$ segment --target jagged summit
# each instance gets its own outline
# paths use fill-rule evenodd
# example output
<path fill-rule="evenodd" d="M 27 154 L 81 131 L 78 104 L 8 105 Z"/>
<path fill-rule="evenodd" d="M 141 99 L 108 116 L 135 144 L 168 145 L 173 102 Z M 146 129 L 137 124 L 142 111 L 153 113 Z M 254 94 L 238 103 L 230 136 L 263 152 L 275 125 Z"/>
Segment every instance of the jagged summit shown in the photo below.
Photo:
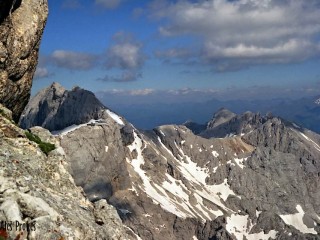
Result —
<path fill-rule="evenodd" d="M 221 108 L 215 113 L 212 120 L 208 122 L 207 127 L 208 128 L 214 128 L 226 122 L 231 120 L 232 118 L 236 116 L 236 114 L 232 112 L 225 108 Z"/>
<path fill-rule="evenodd" d="M 57 131 L 73 125 L 78 125 L 86 123 L 92 120 L 96 120 L 110 117 L 110 115 L 111 111 L 102 104 L 95 96 L 92 92 L 83 89 L 79 87 L 75 87 L 69 91 L 64 88 L 58 83 L 54 82 L 48 87 L 40 91 L 29 103 L 25 109 L 20 119 L 19 123 L 22 128 L 29 128 L 33 126 L 41 126 L 51 131 Z M 113 118 L 116 115 L 112 115 Z"/>
<path fill-rule="evenodd" d="M 253 113 L 249 111 L 238 115 L 224 108 L 223 108 L 214 114 L 213 119 L 208 122 L 206 129 L 199 133 L 200 136 L 207 138 L 215 137 L 222 138 L 227 136 L 242 135 L 247 133 L 260 126 L 273 116 L 269 115 L 261 116 L 260 113 Z"/>

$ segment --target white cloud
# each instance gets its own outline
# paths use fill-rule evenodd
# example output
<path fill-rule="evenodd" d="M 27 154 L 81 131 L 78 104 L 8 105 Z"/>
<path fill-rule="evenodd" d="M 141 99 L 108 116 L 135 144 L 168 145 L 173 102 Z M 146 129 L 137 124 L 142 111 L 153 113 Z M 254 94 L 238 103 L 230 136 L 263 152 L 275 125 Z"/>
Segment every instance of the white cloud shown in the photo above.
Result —
<path fill-rule="evenodd" d="M 109 9 L 114 9 L 118 7 L 123 1 L 124 0 L 95 0 L 95 4 L 104 8 Z"/>
<path fill-rule="evenodd" d="M 38 66 L 35 72 L 34 77 L 36 79 L 46 78 L 50 76 L 50 74 L 47 68 L 45 67 L 40 67 Z"/>
<path fill-rule="evenodd" d="M 81 4 L 79 1 L 80 0 L 65 0 L 62 4 L 62 8 L 67 9 L 77 9 L 83 6 Z"/>
<path fill-rule="evenodd" d="M 145 59 L 144 55 L 142 51 L 142 44 L 135 40 L 132 35 L 122 32 L 116 33 L 113 39 L 114 41 L 113 45 L 108 48 L 107 53 L 107 60 L 106 64 L 107 68 L 118 68 L 126 70 L 127 69 L 137 69 L 141 67 L 144 63 Z"/>
<path fill-rule="evenodd" d="M 144 64 L 145 60 L 145 56 L 142 50 L 142 44 L 135 39 L 131 34 L 123 32 L 117 32 L 113 37 L 113 42 L 107 50 L 105 65 L 106 69 L 115 69 L 116 71 L 120 71 L 120 75 L 113 75 L 113 76 L 109 74 L 102 78 L 96 79 L 100 81 L 111 82 L 129 82 L 138 80 L 142 77 L 141 70 Z"/>
<path fill-rule="evenodd" d="M 155 55 L 160 58 L 167 58 L 188 57 L 192 54 L 190 50 L 191 49 L 183 48 L 172 48 L 162 51 L 155 51 Z"/>
<path fill-rule="evenodd" d="M 129 93 L 130 95 L 135 96 L 144 96 L 152 94 L 155 90 L 153 89 L 147 88 L 145 89 L 131 90 Z"/>
<path fill-rule="evenodd" d="M 203 61 L 218 68 L 222 66 L 228 66 L 236 65 L 240 67 L 254 65 L 254 64 L 299 62 L 319 55 L 320 49 L 319 38 L 317 38 L 320 32 L 320 6 L 319 1 L 313 0 L 308 1 L 294 0 L 286 0 L 282 1 L 272 0 L 243 0 L 231 1 L 225 0 L 189 1 L 178 1 L 175 3 L 167 4 L 163 1 L 156 0 L 153 4 L 151 9 L 153 9 L 152 15 L 160 18 L 164 18 L 168 20 L 166 25 L 162 25 L 159 29 L 160 33 L 164 36 L 196 36 L 203 40 L 199 46 L 203 49 L 197 53 L 197 57 Z M 153 6 L 158 6 L 157 11 Z"/>
<path fill-rule="evenodd" d="M 122 44 L 117 44 L 111 47 L 109 50 L 108 59 L 109 57 L 108 66 L 108 67 L 113 68 L 111 67 L 125 68 L 123 69 L 130 68 L 135 68 L 139 66 L 142 62 L 144 60 L 141 58 L 140 51 L 140 46 L 135 44 L 129 43 L 120 43 Z"/>
<path fill-rule="evenodd" d="M 111 82 L 128 82 L 135 81 L 141 78 L 142 76 L 142 74 L 141 73 L 134 70 L 124 70 L 120 75 L 116 76 L 112 76 L 106 75 L 105 77 L 97 79 L 98 81 Z"/>
<path fill-rule="evenodd" d="M 61 50 L 55 50 L 49 58 L 51 62 L 55 65 L 59 67 L 68 69 L 73 70 L 88 70 L 94 67 L 98 57 L 91 54 L 78 52 Z"/>

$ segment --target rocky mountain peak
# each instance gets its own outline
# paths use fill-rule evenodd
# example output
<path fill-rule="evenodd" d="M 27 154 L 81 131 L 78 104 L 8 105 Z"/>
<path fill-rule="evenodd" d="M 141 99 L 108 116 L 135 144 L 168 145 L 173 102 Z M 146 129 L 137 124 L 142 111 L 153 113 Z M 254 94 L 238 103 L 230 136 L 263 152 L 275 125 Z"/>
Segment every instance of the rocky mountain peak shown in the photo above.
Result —
<path fill-rule="evenodd" d="M 53 82 L 48 88 L 54 89 L 57 90 L 61 90 L 65 91 L 66 90 L 61 84 L 57 82 Z"/>
<path fill-rule="evenodd" d="M 207 125 L 207 128 L 214 128 L 226 122 L 231 120 L 232 118 L 236 116 L 236 114 L 232 112 L 225 108 L 221 108 L 215 113 L 212 119 L 212 120 L 209 121 Z"/>
<path fill-rule="evenodd" d="M 51 131 L 64 129 L 69 126 L 82 124 L 88 122 L 92 119 L 100 119 L 107 115 L 105 112 L 106 108 L 95 96 L 92 92 L 79 88 L 81 87 L 74 88 L 70 91 L 66 90 L 58 83 L 53 83 L 48 87 L 39 92 L 27 105 L 20 119 L 19 123 L 22 128 L 29 128 L 32 126 L 41 126 Z"/>
<path fill-rule="evenodd" d="M 249 111 L 239 115 L 233 113 L 226 109 L 222 109 L 215 114 L 213 119 L 208 122 L 206 129 L 202 131 L 199 135 L 206 138 L 217 137 L 221 138 L 222 137 L 238 135 L 243 135 L 262 125 L 265 122 L 272 117 L 271 115 L 261 116 L 260 113 L 253 113 Z"/>

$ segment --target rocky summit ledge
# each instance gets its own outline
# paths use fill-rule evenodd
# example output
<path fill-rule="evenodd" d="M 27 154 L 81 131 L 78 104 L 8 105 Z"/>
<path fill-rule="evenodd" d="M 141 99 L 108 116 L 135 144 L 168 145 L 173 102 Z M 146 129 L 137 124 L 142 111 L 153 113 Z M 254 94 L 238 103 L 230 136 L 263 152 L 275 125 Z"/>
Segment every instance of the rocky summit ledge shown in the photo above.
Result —
<path fill-rule="evenodd" d="M 30 132 L 44 141 L 55 145 L 55 149 L 47 155 L 41 151 L 37 143 L 31 141 L 25 136 L 25 132 L 12 122 L 10 111 L 0 105 L 0 215 L 1 229 L 0 236 L 6 236 L 10 239 L 59 239 L 137 239 L 130 236 L 130 229 L 124 229 L 116 210 L 104 200 L 92 203 L 85 198 L 82 188 L 76 186 L 71 176 L 66 170 L 67 165 L 63 150 L 49 131 L 39 127 L 32 128 Z"/>

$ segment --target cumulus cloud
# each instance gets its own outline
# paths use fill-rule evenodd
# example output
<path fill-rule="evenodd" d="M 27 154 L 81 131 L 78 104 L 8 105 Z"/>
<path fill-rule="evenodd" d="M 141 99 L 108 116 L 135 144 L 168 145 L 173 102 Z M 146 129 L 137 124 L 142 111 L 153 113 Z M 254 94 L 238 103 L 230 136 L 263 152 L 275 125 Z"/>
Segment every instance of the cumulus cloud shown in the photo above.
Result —
<path fill-rule="evenodd" d="M 114 89 L 97 92 L 99 93 L 101 97 L 104 93 L 105 94 L 113 96 L 117 95 L 120 96 L 146 96 L 151 95 L 157 92 L 158 90 L 153 89 L 149 88 L 144 88 L 146 89 L 135 89 L 131 90 L 119 89 Z"/>
<path fill-rule="evenodd" d="M 61 50 L 55 50 L 49 57 L 49 61 L 53 64 L 57 66 L 57 67 L 64 68 L 71 70 L 88 70 L 92 69 L 97 61 L 98 57 L 92 54 L 78 52 Z"/>
<path fill-rule="evenodd" d="M 36 79 L 46 78 L 50 76 L 51 75 L 46 67 L 40 67 L 38 66 L 35 72 L 34 77 Z"/>
<path fill-rule="evenodd" d="M 113 42 L 107 50 L 106 56 L 105 67 L 109 70 L 115 69 L 116 71 L 120 71 L 120 75 L 116 76 L 112 76 L 108 75 L 103 78 L 97 80 L 108 82 L 125 82 L 136 81 L 142 77 L 141 70 L 145 62 L 145 56 L 142 49 L 143 45 L 132 36 L 131 34 L 123 32 L 117 32 L 113 37 Z"/>
<path fill-rule="evenodd" d="M 120 75 L 116 76 L 111 76 L 107 75 L 103 78 L 101 78 L 97 79 L 97 80 L 105 82 L 130 82 L 135 81 L 142 77 L 142 74 L 139 72 L 132 71 L 130 70 L 126 70 L 128 71 L 123 71 Z"/>
<path fill-rule="evenodd" d="M 118 7 L 123 1 L 124 0 L 95 0 L 95 4 L 98 6 L 108 9 L 114 9 Z"/>
<path fill-rule="evenodd" d="M 188 57 L 192 55 L 192 51 L 190 49 L 178 47 L 179 48 L 172 48 L 161 51 L 159 50 L 155 51 L 155 56 L 159 58 L 181 58 Z"/>
<path fill-rule="evenodd" d="M 197 36 L 202 40 L 200 44 L 200 50 L 196 55 L 202 62 L 210 65 L 221 71 L 231 68 L 235 69 L 257 64 L 266 64 L 299 62 L 319 55 L 320 49 L 319 38 L 317 38 L 320 32 L 320 6 L 319 1 L 313 0 L 308 1 L 292 0 L 276 1 L 278 0 L 238 0 L 234 1 L 224 0 L 190 1 L 179 1 L 169 4 L 165 1 L 156 0 L 151 5 L 151 15 L 154 17 L 167 20 L 165 25 L 160 26 L 159 31 L 162 35 L 167 37 L 176 36 Z M 181 57 L 172 50 L 161 54 L 176 57 Z"/>
<path fill-rule="evenodd" d="M 62 8 L 67 9 L 77 9 L 81 7 L 82 6 L 80 2 L 78 1 L 80 0 L 65 0 L 62 4 Z"/>
<path fill-rule="evenodd" d="M 135 96 L 146 96 L 151 94 L 155 91 L 154 89 L 146 88 L 147 89 L 143 89 L 131 90 L 129 93 L 130 95 Z"/>
<path fill-rule="evenodd" d="M 214 93 L 215 94 L 221 92 L 221 90 L 213 89 L 202 89 L 190 88 L 168 89 L 163 89 L 163 90 L 148 88 L 142 89 L 127 90 L 123 89 L 114 89 L 97 92 L 101 95 L 98 96 L 108 95 L 113 96 L 117 96 L 124 97 L 122 96 L 143 97 L 156 97 L 160 101 L 166 101 L 171 99 L 178 100 L 179 98 L 184 99 L 191 99 L 195 97 L 196 98 L 192 100 L 195 102 L 204 98 L 212 97 Z"/>
<path fill-rule="evenodd" d="M 124 70 L 131 69 L 136 69 L 141 68 L 145 61 L 145 57 L 142 51 L 142 44 L 135 40 L 133 36 L 127 33 L 121 32 L 116 33 L 113 38 L 113 43 L 107 51 L 107 57 L 106 66 L 108 69 L 115 68 L 119 68 Z"/>

